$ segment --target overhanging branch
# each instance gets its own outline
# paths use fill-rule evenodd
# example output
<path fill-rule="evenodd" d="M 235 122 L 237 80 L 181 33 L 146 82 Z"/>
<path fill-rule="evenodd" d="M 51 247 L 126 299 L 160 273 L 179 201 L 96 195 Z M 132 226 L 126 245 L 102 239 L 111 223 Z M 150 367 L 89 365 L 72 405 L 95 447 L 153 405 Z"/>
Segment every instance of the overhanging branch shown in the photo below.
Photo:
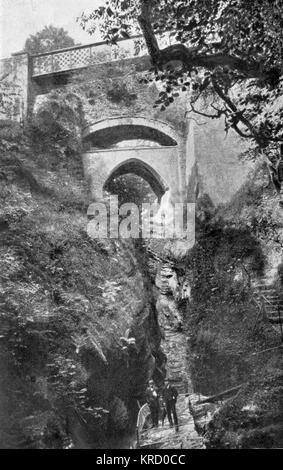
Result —
<path fill-rule="evenodd" d="M 148 50 L 153 63 L 153 65 L 158 65 L 160 58 L 160 50 L 158 44 L 151 22 L 151 11 L 152 7 L 151 4 L 151 0 L 143 0 L 141 3 L 141 12 L 138 18 L 138 22 L 142 31 L 146 44 Z"/>
<path fill-rule="evenodd" d="M 201 67 L 212 70 L 218 67 L 228 67 L 232 70 L 239 71 L 244 78 L 268 79 L 270 75 L 268 71 L 264 70 L 260 62 L 252 61 L 248 62 L 232 55 L 221 53 L 205 54 L 198 53 L 197 48 L 190 48 L 180 43 L 171 45 L 163 49 L 160 49 L 151 22 L 152 0 L 141 0 L 140 14 L 138 17 L 138 22 L 142 31 L 153 66 L 160 68 L 167 65 L 171 62 L 176 61 L 180 62 L 185 68 L 189 70 L 195 67 Z"/>
<path fill-rule="evenodd" d="M 212 83 L 215 90 L 218 95 L 226 104 L 233 114 L 237 115 L 237 122 L 232 123 L 231 127 L 233 127 L 237 133 L 243 137 L 253 137 L 260 146 L 263 144 L 263 139 L 258 134 L 249 120 L 244 116 L 242 112 L 239 112 L 236 106 L 228 96 L 224 92 L 215 79 L 216 78 L 212 78 Z M 238 122 L 241 122 L 250 132 L 250 134 L 246 134 L 240 130 L 238 126 Z"/>
<path fill-rule="evenodd" d="M 245 78 L 264 78 L 263 72 L 261 70 L 260 65 L 255 63 L 251 64 L 241 59 L 225 54 L 218 53 L 212 54 L 199 54 L 196 48 L 189 48 L 182 44 L 175 44 L 159 51 L 158 61 L 159 61 L 157 65 L 165 65 L 173 61 L 180 61 L 183 65 L 185 67 L 189 69 L 196 67 L 202 67 L 211 70 L 215 69 L 216 67 L 223 66 L 229 67 L 230 69 L 239 71 Z"/>
<path fill-rule="evenodd" d="M 221 117 L 221 115 L 227 113 L 225 112 L 227 111 L 214 108 L 216 111 L 216 113 L 215 114 L 211 114 L 200 111 L 196 109 L 192 103 L 190 103 L 191 109 L 191 111 L 195 113 L 204 117 L 210 118 L 213 119 L 217 119 Z"/>

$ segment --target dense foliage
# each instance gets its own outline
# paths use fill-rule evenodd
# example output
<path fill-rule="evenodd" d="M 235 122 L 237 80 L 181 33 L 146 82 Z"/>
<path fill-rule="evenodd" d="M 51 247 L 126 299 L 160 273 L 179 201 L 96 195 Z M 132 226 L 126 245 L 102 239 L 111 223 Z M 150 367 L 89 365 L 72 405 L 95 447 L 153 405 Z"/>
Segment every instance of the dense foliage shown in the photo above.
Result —
<path fill-rule="evenodd" d="M 30 35 L 27 39 L 25 43 L 24 50 L 31 54 L 36 54 L 74 46 L 75 42 L 63 28 L 58 28 L 52 25 L 48 25 L 50 26 L 45 26 L 42 30 L 38 32 L 34 35 Z"/>
<path fill-rule="evenodd" d="M 225 117 L 226 131 L 232 128 L 244 138 L 250 138 L 257 150 L 265 149 L 265 153 L 271 160 L 279 157 L 279 143 L 282 139 L 282 75 L 282 0 L 253 0 L 248 2 L 244 0 L 109 0 L 105 6 L 98 8 L 88 15 L 84 14 L 81 19 L 82 26 L 92 34 L 97 27 L 107 41 L 116 43 L 119 38 L 129 37 L 137 33 L 143 34 L 153 67 L 146 79 L 160 81 L 164 86 L 156 103 L 162 109 L 168 106 L 180 92 L 189 91 L 190 97 L 189 110 L 201 113 L 212 118 Z M 160 39 L 165 36 L 171 44 L 164 48 L 160 48 Z M 198 107 L 199 98 L 206 101 L 206 111 Z"/>
<path fill-rule="evenodd" d="M 111 181 L 109 183 L 106 189 L 112 194 L 118 195 L 119 199 L 119 206 L 130 201 L 140 207 L 142 203 L 154 203 L 157 199 L 151 188 L 148 183 L 141 178 L 133 174 L 128 174 L 117 178 L 115 178 Z"/>

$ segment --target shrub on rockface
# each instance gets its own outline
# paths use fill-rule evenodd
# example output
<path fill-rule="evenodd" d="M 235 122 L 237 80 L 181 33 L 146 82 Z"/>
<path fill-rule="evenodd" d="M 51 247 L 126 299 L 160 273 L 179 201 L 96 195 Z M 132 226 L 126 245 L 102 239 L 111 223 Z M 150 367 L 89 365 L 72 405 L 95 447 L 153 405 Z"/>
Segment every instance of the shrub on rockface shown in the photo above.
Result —
<path fill-rule="evenodd" d="M 126 203 L 130 202 L 137 205 L 137 206 L 141 207 L 143 203 L 154 203 L 157 198 L 151 188 L 149 184 L 140 177 L 139 177 L 134 174 L 128 174 L 115 178 L 108 182 L 106 189 L 110 194 L 118 195 L 119 206 Z"/>
<path fill-rule="evenodd" d="M 262 272 L 264 264 L 264 258 L 260 245 L 247 228 L 239 230 L 228 227 L 221 220 L 200 232 L 196 245 L 189 255 L 187 261 L 187 266 L 191 274 L 192 282 L 192 301 L 188 304 L 186 317 L 190 334 L 190 344 L 193 354 L 193 359 L 191 363 L 192 377 L 197 391 L 204 394 L 215 393 L 235 385 L 244 380 L 250 368 L 243 355 L 244 351 L 252 351 L 254 346 L 251 342 L 251 334 L 255 342 L 262 337 L 262 331 L 255 326 L 256 319 L 258 312 L 250 290 L 251 279 Z"/>
<path fill-rule="evenodd" d="M 13 150 L 17 149 L 17 144 L 19 141 L 22 143 L 23 132 L 24 134 L 23 127 L 19 123 L 6 119 L 1 119 L 0 122 L 0 147 L 2 151 Z"/>
<path fill-rule="evenodd" d="M 215 415 L 212 421 L 208 424 L 205 435 L 208 448 L 281 448 L 283 437 L 283 416 L 282 373 L 280 369 L 275 369 L 276 365 L 280 367 L 280 351 L 276 353 L 269 353 L 269 362 L 273 355 L 273 361 L 274 369 L 258 368 L 258 374 L 247 384 L 243 387 L 234 399 L 228 401 Z"/>
<path fill-rule="evenodd" d="M 110 408 L 110 426 L 112 434 L 114 435 L 117 433 L 125 432 L 127 430 L 129 422 L 129 416 L 127 408 L 124 403 L 120 398 L 116 397 L 114 397 L 111 403 Z"/>
<path fill-rule="evenodd" d="M 81 98 L 75 91 L 56 90 L 51 92 L 45 97 L 41 101 L 37 102 L 35 112 L 32 119 L 30 127 L 30 135 L 34 145 L 39 149 L 50 150 L 50 155 L 48 160 L 50 165 L 53 156 L 53 167 L 50 169 L 55 169 L 59 165 L 64 166 L 68 169 L 68 164 L 76 162 L 79 167 L 80 161 L 75 161 L 80 158 L 81 149 L 81 134 L 84 121 L 83 108 Z"/>
<path fill-rule="evenodd" d="M 245 293 L 249 286 L 252 277 L 259 275 L 263 272 L 265 259 L 262 250 L 261 246 L 248 227 L 237 228 L 228 225 L 221 219 L 218 221 L 209 223 L 199 234 L 197 242 L 188 257 L 188 266 L 193 271 L 193 275 L 194 282 L 192 287 L 195 299 L 205 299 L 204 302 L 209 302 L 211 297 L 223 295 L 226 299 L 233 297 L 233 290 L 236 297 Z M 242 285 L 242 289 L 238 288 Z"/>

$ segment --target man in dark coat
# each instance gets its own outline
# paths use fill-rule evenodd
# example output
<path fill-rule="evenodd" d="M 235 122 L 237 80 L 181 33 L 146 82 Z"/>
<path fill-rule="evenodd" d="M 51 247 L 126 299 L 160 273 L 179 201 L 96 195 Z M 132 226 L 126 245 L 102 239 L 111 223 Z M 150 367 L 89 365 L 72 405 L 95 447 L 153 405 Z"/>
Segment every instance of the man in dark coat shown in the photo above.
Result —
<path fill-rule="evenodd" d="M 164 383 L 163 395 L 163 399 L 165 403 L 166 409 L 167 414 L 170 426 L 171 427 L 173 427 L 173 422 L 174 419 L 174 423 L 176 431 L 178 431 L 179 430 L 178 425 L 178 420 L 176 410 L 176 403 L 178 395 L 176 388 L 172 386 L 169 380 L 170 379 L 166 379 Z M 173 415 L 173 419 L 172 421 L 172 414 Z"/>
<path fill-rule="evenodd" d="M 277 168 L 278 178 L 280 186 L 280 205 L 283 206 L 283 144 L 281 144 L 280 147 L 280 159 L 278 163 Z"/>
<path fill-rule="evenodd" d="M 159 413 L 159 400 L 158 391 L 155 385 L 153 380 L 150 380 L 148 386 L 146 390 L 146 399 L 150 409 L 153 427 L 158 427 Z"/>

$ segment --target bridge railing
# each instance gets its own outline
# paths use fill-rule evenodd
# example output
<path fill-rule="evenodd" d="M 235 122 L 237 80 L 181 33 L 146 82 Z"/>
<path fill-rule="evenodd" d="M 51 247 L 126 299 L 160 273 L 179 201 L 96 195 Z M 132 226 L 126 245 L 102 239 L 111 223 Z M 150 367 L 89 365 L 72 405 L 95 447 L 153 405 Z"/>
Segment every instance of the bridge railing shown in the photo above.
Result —
<path fill-rule="evenodd" d="M 130 58 L 137 56 L 145 55 L 146 51 L 144 43 L 141 37 L 137 37 L 129 39 L 121 40 L 117 46 L 111 46 L 104 42 L 72 47 L 39 54 L 32 56 L 32 76 L 34 77 L 86 67 L 95 64 Z"/>
<path fill-rule="evenodd" d="M 90 44 L 77 46 L 34 55 L 32 57 L 32 76 L 36 77 L 61 72 L 73 70 L 96 64 L 110 62 L 118 60 L 146 55 L 147 51 L 143 38 L 140 36 L 136 36 L 129 39 L 120 39 L 117 46 L 111 46 L 105 42 L 101 42 Z M 164 47 L 169 44 L 167 38 L 161 40 L 161 46 Z"/>

